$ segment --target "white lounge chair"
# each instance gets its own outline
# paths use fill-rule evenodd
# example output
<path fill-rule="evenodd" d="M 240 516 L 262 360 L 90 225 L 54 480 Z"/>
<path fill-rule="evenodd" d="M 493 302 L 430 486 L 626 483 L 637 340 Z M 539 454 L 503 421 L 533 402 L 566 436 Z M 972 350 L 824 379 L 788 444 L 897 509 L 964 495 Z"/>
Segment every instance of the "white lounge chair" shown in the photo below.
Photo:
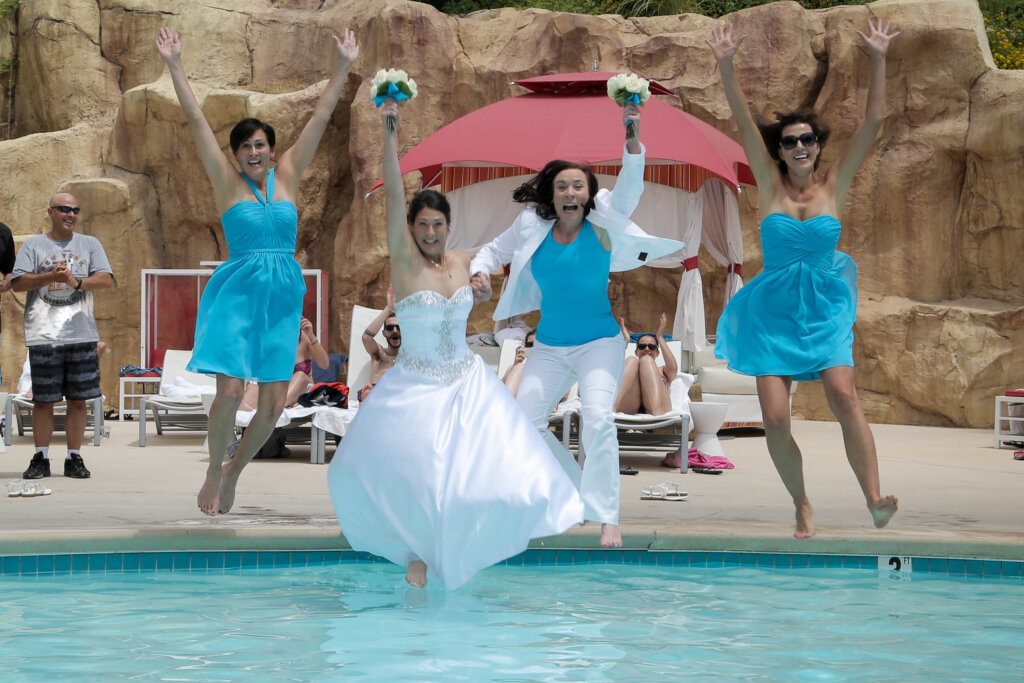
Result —
<path fill-rule="evenodd" d="M 215 378 L 185 370 L 192 351 L 176 350 L 167 350 L 164 357 L 164 363 L 158 393 L 152 396 L 141 398 L 139 412 L 139 447 L 145 447 L 147 438 L 147 416 L 151 416 L 156 427 L 157 434 L 162 435 L 164 431 L 206 431 L 208 427 L 208 418 L 201 399 L 202 391 L 182 396 L 180 382 L 199 387 L 216 387 Z"/>

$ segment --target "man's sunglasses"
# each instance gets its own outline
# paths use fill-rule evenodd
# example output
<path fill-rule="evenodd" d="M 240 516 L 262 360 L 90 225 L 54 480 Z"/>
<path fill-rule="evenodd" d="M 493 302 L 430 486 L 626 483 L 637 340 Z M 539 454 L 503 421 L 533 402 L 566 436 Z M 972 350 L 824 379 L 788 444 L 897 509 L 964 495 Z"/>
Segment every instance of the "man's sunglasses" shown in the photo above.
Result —
<path fill-rule="evenodd" d="M 637 350 L 647 350 L 654 351 L 658 349 L 658 345 L 651 343 L 639 343 L 635 346 Z"/>
<path fill-rule="evenodd" d="M 400 330 L 400 326 L 396 323 L 397 324 L 386 324 L 384 325 L 384 329 L 386 332 L 390 332 L 396 330 Z"/>
<path fill-rule="evenodd" d="M 50 207 L 56 210 L 63 214 L 73 213 L 74 215 L 78 216 L 82 208 L 78 207 L 74 207 L 62 205 Z"/>
<path fill-rule="evenodd" d="M 787 150 L 794 149 L 798 141 L 800 143 L 806 148 L 817 141 L 816 133 L 810 132 L 796 136 L 790 135 L 782 137 L 780 141 L 781 147 Z"/>

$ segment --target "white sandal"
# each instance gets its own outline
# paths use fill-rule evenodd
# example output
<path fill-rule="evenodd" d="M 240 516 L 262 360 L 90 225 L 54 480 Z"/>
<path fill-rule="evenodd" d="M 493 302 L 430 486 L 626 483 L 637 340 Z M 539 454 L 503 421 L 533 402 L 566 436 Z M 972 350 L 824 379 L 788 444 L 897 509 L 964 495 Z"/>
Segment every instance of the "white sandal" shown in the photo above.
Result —
<path fill-rule="evenodd" d="M 684 491 L 680 491 L 677 484 L 670 482 L 663 482 L 663 483 L 643 488 L 641 492 L 641 500 L 685 501 L 689 495 Z"/>

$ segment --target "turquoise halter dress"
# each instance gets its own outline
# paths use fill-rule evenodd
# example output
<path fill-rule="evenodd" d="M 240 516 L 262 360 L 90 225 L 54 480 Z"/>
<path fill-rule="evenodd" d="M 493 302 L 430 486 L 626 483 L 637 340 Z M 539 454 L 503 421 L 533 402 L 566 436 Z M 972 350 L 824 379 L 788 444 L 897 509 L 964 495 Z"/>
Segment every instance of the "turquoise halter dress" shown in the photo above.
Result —
<path fill-rule="evenodd" d="M 216 268 L 203 292 L 197 317 L 193 355 L 188 370 L 260 382 L 289 381 L 293 373 L 305 286 L 300 267 L 294 257 L 297 234 L 297 208 L 289 201 L 273 201 L 275 177 L 273 168 L 268 174 L 266 199 L 262 196 L 255 184 L 243 174 L 258 201 L 241 201 L 229 208 L 221 218 L 229 253 L 228 260 Z"/>
<path fill-rule="evenodd" d="M 771 213 L 761 223 L 761 241 L 764 260 L 764 270 L 733 296 L 718 322 L 715 355 L 728 361 L 729 368 L 741 374 L 757 376 L 769 375 L 790 376 L 799 381 L 820 379 L 820 370 L 841 366 L 853 366 L 852 346 L 857 304 L 856 264 L 847 254 L 836 250 L 842 226 L 834 216 L 820 215 L 802 221 L 782 213 Z"/>

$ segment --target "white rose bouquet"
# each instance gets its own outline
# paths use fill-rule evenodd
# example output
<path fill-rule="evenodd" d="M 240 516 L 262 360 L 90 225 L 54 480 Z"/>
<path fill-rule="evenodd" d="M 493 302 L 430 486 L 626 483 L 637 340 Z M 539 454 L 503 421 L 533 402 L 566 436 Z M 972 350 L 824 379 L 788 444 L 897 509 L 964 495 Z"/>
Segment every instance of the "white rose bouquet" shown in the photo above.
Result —
<path fill-rule="evenodd" d="M 387 69 L 380 69 L 373 78 L 371 84 L 371 99 L 379 109 L 387 99 L 393 99 L 397 102 L 414 98 L 418 95 L 418 88 L 415 82 L 405 70 Z M 390 130 L 394 130 L 394 124 L 390 116 L 388 120 Z"/>
<path fill-rule="evenodd" d="M 629 102 L 642 106 L 651 96 L 649 81 L 633 73 L 622 73 L 609 78 L 607 82 L 607 90 L 609 97 L 616 101 L 620 106 L 625 106 Z M 635 135 L 634 130 L 626 130 L 629 136 Z M 631 121 L 626 127 L 634 126 Z"/>

